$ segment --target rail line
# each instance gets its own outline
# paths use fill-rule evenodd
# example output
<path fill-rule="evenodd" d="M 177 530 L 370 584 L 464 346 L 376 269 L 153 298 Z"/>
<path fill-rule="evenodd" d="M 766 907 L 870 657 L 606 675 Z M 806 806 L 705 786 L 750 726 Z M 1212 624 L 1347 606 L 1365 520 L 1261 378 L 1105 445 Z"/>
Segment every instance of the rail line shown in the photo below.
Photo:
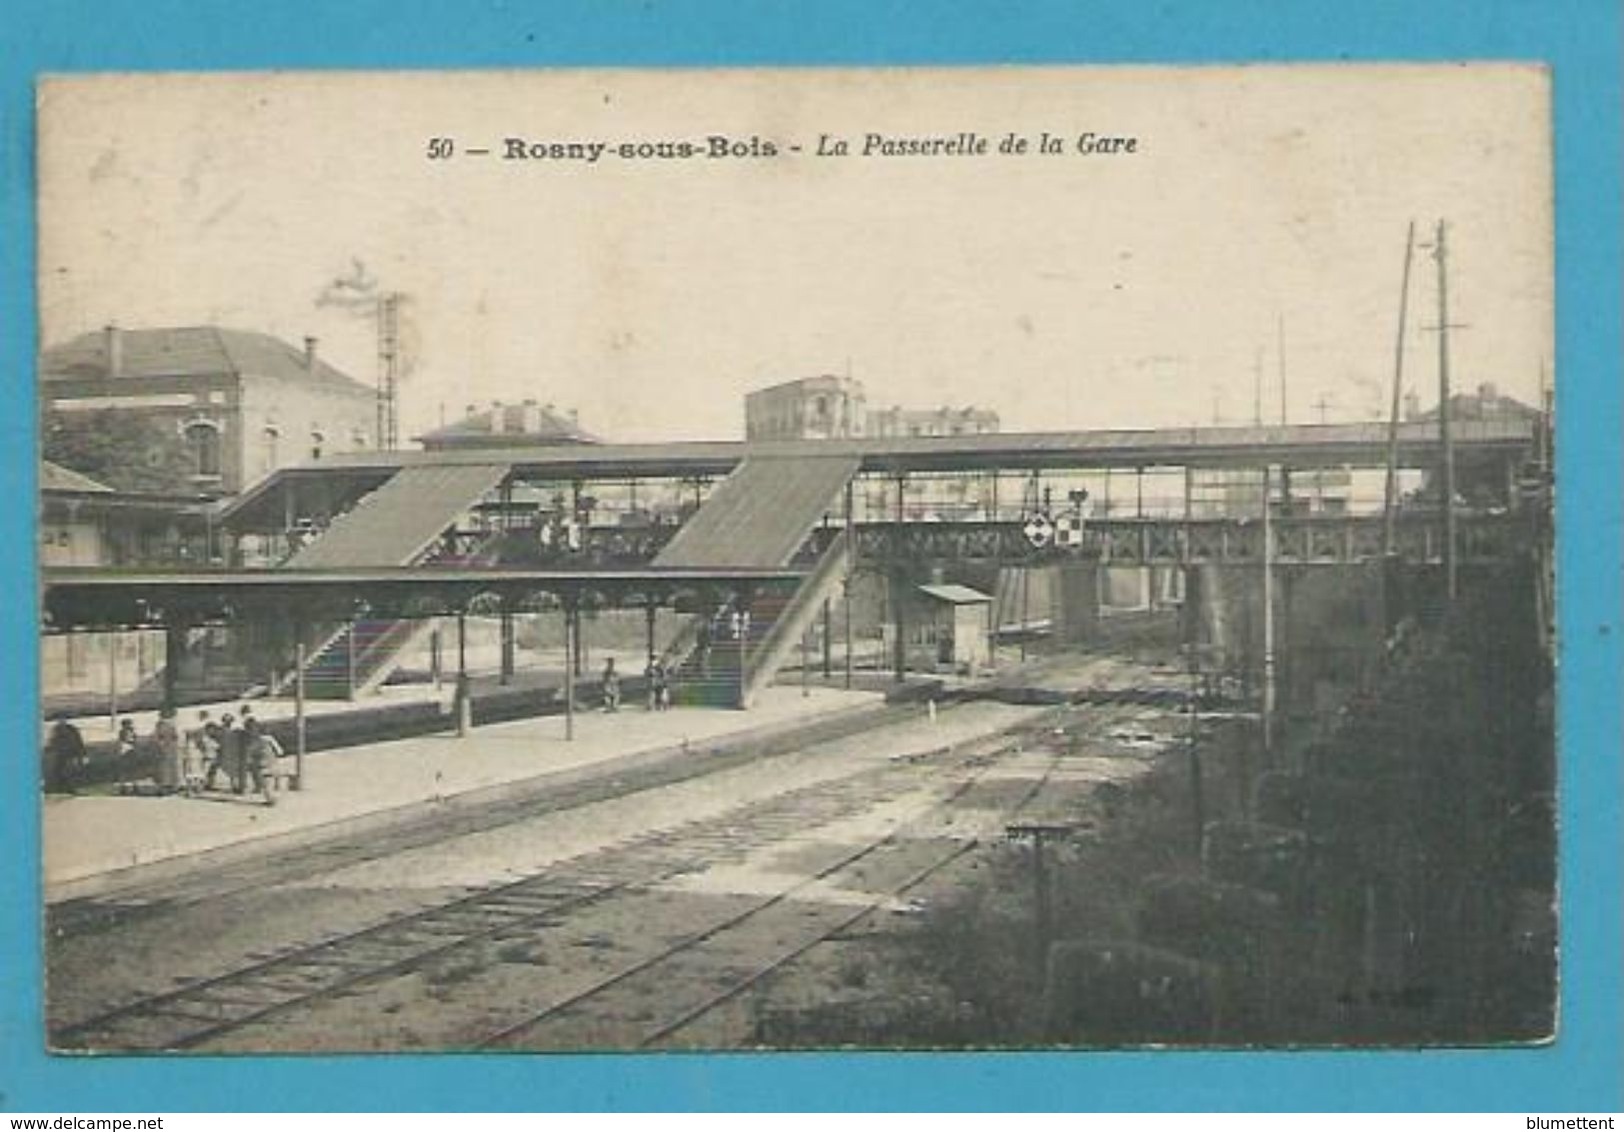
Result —
<path fill-rule="evenodd" d="M 559 916 L 627 892 L 657 885 L 779 840 L 799 829 L 863 811 L 880 801 L 916 790 L 934 777 L 995 761 L 1014 748 L 1008 731 L 965 745 L 961 750 L 939 749 L 920 758 L 885 765 L 806 787 L 552 865 L 529 876 L 282 953 L 52 1029 L 54 1048 L 119 1051 L 185 1050 L 374 981 L 407 972 L 466 946 L 554 923 Z"/>
<path fill-rule="evenodd" d="M 561 1029 L 586 1006 L 640 978 L 655 981 L 662 992 L 676 986 L 705 986 L 714 982 L 689 971 L 673 974 L 671 964 L 691 960 L 705 945 L 780 908 L 800 894 L 884 850 L 899 845 L 908 831 L 933 815 L 954 805 L 976 785 L 981 775 L 997 758 L 977 765 L 975 773 L 912 820 L 791 885 L 600 980 L 530 1016 L 489 1035 L 477 1045 L 482 1049 L 532 1049 L 545 1028 Z M 765 980 L 818 945 L 847 930 L 890 901 L 900 897 L 977 848 L 980 840 L 973 838 L 958 842 L 854 910 L 840 909 L 832 921 L 800 939 L 742 977 L 728 978 L 725 986 L 626 1043 L 626 1049 L 655 1047 Z M 1019 813 L 1043 791 L 1065 754 L 1055 751 L 1045 770 L 1006 811 L 1006 817 Z M 1005 744 L 999 756 L 1020 750 L 1019 744 Z M 565 1043 L 543 1043 L 545 1049 Z M 731 965 L 723 958 L 723 972 Z"/>

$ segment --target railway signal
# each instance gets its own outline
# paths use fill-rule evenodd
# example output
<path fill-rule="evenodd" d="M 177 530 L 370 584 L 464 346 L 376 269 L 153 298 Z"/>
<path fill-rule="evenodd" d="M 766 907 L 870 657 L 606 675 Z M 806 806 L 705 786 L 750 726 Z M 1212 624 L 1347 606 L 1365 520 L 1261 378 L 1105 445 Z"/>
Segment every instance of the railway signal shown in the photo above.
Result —
<path fill-rule="evenodd" d="M 1059 547 L 1071 549 L 1083 546 L 1085 525 L 1083 518 L 1076 514 L 1068 514 L 1060 517 L 1055 523 L 1055 544 Z"/>
<path fill-rule="evenodd" d="M 1022 530 L 1029 543 L 1036 549 L 1042 549 L 1048 546 L 1055 540 L 1055 524 L 1047 515 L 1040 512 L 1029 515 L 1024 521 Z"/>

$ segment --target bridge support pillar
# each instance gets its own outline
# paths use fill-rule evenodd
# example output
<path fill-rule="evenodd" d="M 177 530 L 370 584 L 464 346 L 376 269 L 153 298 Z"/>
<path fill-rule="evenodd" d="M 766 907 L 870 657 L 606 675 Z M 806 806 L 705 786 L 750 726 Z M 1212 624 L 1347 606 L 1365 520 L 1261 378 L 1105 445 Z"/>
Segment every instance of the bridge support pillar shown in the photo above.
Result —
<path fill-rule="evenodd" d="M 1097 631 L 1100 608 L 1100 576 L 1102 569 L 1097 563 L 1088 561 L 1067 561 L 1055 568 L 1057 575 L 1051 617 L 1056 639 L 1063 644 L 1079 643 L 1090 639 Z"/>
<path fill-rule="evenodd" d="M 574 740 L 575 685 L 577 650 L 579 636 L 578 613 L 574 600 L 566 601 L 564 609 L 564 690 L 565 712 L 565 740 Z"/>
<path fill-rule="evenodd" d="M 454 702 L 456 718 L 456 733 L 459 738 L 466 737 L 472 729 L 471 708 L 471 688 L 466 665 L 466 614 L 459 612 L 457 616 L 457 655 L 458 665 L 454 696 Z"/>
<path fill-rule="evenodd" d="M 290 785 L 291 790 L 302 790 L 305 785 L 305 757 L 307 750 L 305 670 L 308 659 L 306 643 L 306 626 L 301 620 L 294 623 L 294 665 L 295 733 L 294 743 L 295 769 Z"/>
<path fill-rule="evenodd" d="M 515 673 L 515 636 L 513 614 L 504 602 L 500 615 L 499 625 L 500 639 L 500 671 L 499 682 L 504 686 L 510 683 Z"/>
<path fill-rule="evenodd" d="M 832 677 L 832 599 L 825 599 L 822 611 L 822 668 L 823 678 L 827 681 Z"/>
<path fill-rule="evenodd" d="M 906 659 L 907 655 L 906 636 L 906 606 L 909 599 L 907 577 L 899 570 L 892 573 L 890 577 L 890 609 L 892 622 L 894 627 L 893 652 L 894 679 L 902 683 L 906 677 Z"/>

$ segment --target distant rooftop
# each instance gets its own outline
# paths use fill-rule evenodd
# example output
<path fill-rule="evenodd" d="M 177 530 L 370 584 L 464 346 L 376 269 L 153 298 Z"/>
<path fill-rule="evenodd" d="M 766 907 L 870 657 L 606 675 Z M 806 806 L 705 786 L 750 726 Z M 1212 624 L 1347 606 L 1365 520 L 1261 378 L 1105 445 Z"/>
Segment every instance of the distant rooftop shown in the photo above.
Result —
<path fill-rule="evenodd" d="M 1500 394 L 1493 383 L 1481 383 L 1474 392 L 1455 393 L 1450 398 L 1451 417 L 1456 420 L 1532 420 L 1541 416 L 1540 410 L 1511 397 Z M 1410 420 L 1435 420 L 1438 416 L 1437 405 L 1428 409 L 1410 414 Z"/>
<path fill-rule="evenodd" d="M 428 449 L 455 447 L 524 447 L 540 445 L 586 445 L 603 443 L 601 438 L 580 427 L 574 413 L 564 414 L 551 405 L 539 405 L 533 399 L 511 404 L 496 402 L 482 411 L 475 405 L 469 405 L 462 419 L 416 438 Z"/>
<path fill-rule="evenodd" d="M 115 327 L 85 333 L 42 351 L 40 369 L 45 381 L 84 378 L 110 379 L 205 375 L 231 373 L 341 386 L 350 391 L 375 396 L 373 389 L 323 361 L 317 352 L 317 339 L 309 338 L 301 349 L 266 333 L 213 326 L 124 329 Z"/>
<path fill-rule="evenodd" d="M 817 391 L 841 388 L 844 384 L 860 389 L 862 384 L 855 379 L 834 374 L 820 374 L 796 378 L 751 390 L 747 393 L 747 397 L 800 388 Z"/>

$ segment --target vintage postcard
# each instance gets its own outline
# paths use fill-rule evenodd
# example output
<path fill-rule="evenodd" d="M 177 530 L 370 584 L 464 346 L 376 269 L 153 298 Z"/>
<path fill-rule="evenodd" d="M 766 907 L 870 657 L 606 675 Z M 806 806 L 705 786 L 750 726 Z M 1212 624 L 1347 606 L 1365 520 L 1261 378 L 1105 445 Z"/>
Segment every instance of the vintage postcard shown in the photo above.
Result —
<path fill-rule="evenodd" d="M 87 75 L 38 86 L 41 788 L 47 1044 L 55 1054 L 1490 1045 L 1547 1043 L 1557 1032 L 1552 446 L 1555 379 L 1550 74 L 1536 65 L 1459 65 Z"/>

